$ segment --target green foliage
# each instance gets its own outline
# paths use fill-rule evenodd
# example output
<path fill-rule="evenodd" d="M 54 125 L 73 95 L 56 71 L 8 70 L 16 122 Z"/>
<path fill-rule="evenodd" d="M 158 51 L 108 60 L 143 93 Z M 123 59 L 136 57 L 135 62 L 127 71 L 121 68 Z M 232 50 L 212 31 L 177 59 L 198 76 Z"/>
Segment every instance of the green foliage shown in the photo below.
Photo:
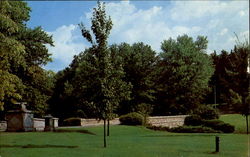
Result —
<path fill-rule="evenodd" d="M 15 34 L 18 33 L 19 27 L 23 25 L 22 21 L 27 21 L 29 17 L 28 16 L 29 9 L 26 5 L 26 3 L 20 2 L 21 3 L 16 2 L 2 1 L 0 3 L 0 61 L 0 90 L 1 88 L 0 95 L 0 109 L 3 110 L 4 108 L 4 103 L 8 101 L 19 100 L 22 98 L 22 91 L 24 86 L 22 86 L 22 81 L 16 76 L 12 72 L 11 67 L 25 67 L 26 65 L 24 60 L 25 48 L 18 40 L 16 40 Z"/>
<path fill-rule="evenodd" d="M 141 114 L 134 112 L 130 113 L 129 113 L 125 115 L 122 115 L 119 119 L 122 125 L 143 125 L 144 123 L 144 118 Z"/>
<path fill-rule="evenodd" d="M 21 94 L 23 93 L 23 89 L 24 87 L 21 80 L 16 76 L 5 71 L 0 70 L 0 111 L 4 110 L 4 101 L 5 103 L 7 99 L 8 100 L 13 103 L 17 100 L 21 100 Z"/>
<path fill-rule="evenodd" d="M 4 106 L 7 110 L 9 104 L 18 101 L 25 101 L 29 104 L 28 108 L 33 109 L 37 115 L 43 115 L 46 111 L 47 102 L 52 93 L 51 89 L 53 88 L 53 76 L 48 76 L 47 72 L 39 66 L 44 65 L 49 61 L 51 61 L 50 55 L 45 45 L 48 44 L 53 46 L 52 37 L 47 34 L 40 26 L 33 29 L 27 28 L 26 23 L 29 19 L 30 8 L 28 7 L 26 2 L 20 1 L 7 1 L 5 0 L 0 2 L 0 90 L 0 108 L 2 111 Z"/>
<path fill-rule="evenodd" d="M 53 60 L 49 57 L 52 55 L 48 53 L 48 50 L 46 46 L 47 45 L 53 46 L 52 36 L 50 36 L 46 33 L 48 32 L 43 31 L 41 27 L 36 27 L 32 29 L 28 28 L 24 28 L 20 29 L 17 39 L 25 46 L 25 50 L 27 54 L 25 55 L 25 59 L 27 63 L 27 65 L 31 66 L 32 65 L 45 65 L 49 62 Z"/>
<path fill-rule="evenodd" d="M 209 120 L 210 119 L 217 119 L 219 118 L 219 114 L 217 110 L 218 109 L 213 108 L 212 106 L 206 105 L 201 105 L 193 111 L 193 113 L 199 116 L 200 116 L 201 119 Z"/>
<path fill-rule="evenodd" d="M 183 133 L 221 133 L 221 131 L 215 130 L 209 127 L 201 126 L 181 126 L 179 127 L 173 128 L 169 130 L 170 132 Z"/>
<path fill-rule="evenodd" d="M 202 125 L 203 121 L 203 119 L 198 115 L 189 115 L 191 116 L 187 116 L 184 121 L 184 124 L 189 126 L 189 125 L 193 126 L 197 126 Z"/>
<path fill-rule="evenodd" d="M 63 125 L 66 126 L 81 126 L 81 118 L 77 118 L 73 117 L 72 118 L 68 118 L 63 121 Z"/>
<path fill-rule="evenodd" d="M 153 109 L 153 106 L 151 104 L 141 103 L 142 104 L 138 104 L 136 110 L 136 111 L 142 115 L 143 115 L 144 118 L 143 123 L 144 121 L 143 125 L 147 125 L 148 121 L 148 116 L 152 113 Z"/>
<path fill-rule="evenodd" d="M 192 125 L 188 126 L 184 125 L 185 126 L 181 126 L 172 128 L 161 126 L 148 126 L 147 128 L 149 129 L 161 131 L 165 131 L 179 133 L 222 133 L 221 131 L 215 130 L 209 127 L 204 126 L 200 125 L 190 126 Z"/>
<path fill-rule="evenodd" d="M 159 103 L 157 104 L 162 104 L 162 107 L 158 108 L 158 112 L 163 114 L 167 112 L 171 112 L 171 114 L 184 114 L 189 112 L 197 107 L 204 98 L 209 90 L 208 86 L 208 82 L 214 71 L 211 58 L 206 54 L 207 42 L 208 44 L 207 37 L 198 36 L 195 42 L 192 37 L 188 37 L 186 34 L 182 36 L 178 36 L 176 40 L 171 38 L 162 42 L 161 48 L 163 52 L 160 53 L 161 60 L 159 63 L 159 71 L 157 84 L 158 92 L 158 97 Z M 165 106 L 163 104 L 167 104 Z"/>
<path fill-rule="evenodd" d="M 140 104 L 148 104 L 148 109 L 152 107 L 153 101 L 155 100 L 154 77 L 154 71 L 157 59 L 156 52 L 152 50 L 150 46 L 143 43 L 137 43 L 130 45 L 126 43 L 123 43 L 119 45 L 113 45 L 110 47 L 111 55 L 115 57 L 121 64 L 124 70 L 125 74 L 124 81 L 132 85 L 131 92 L 131 100 L 123 101 L 120 106 L 119 111 L 118 109 L 119 114 L 123 114 L 128 113 L 133 111 L 140 112 L 141 106 Z"/>
<path fill-rule="evenodd" d="M 217 119 L 219 118 L 217 113 L 213 108 L 209 107 L 210 108 L 206 107 L 204 109 L 204 105 L 203 107 L 200 107 L 200 108 L 197 113 L 197 111 L 196 110 L 196 114 L 189 116 L 185 118 L 184 124 L 188 126 L 201 126 L 208 127 L 214 130 L 220 131 L 226 133 L 233 133 L 235 129 L 234 130 L 234 126 L 227 123 L 225 123 L 222 121 Z"/>
<path fill-rule="evenodd" d="M 159 131 L 170 131 L 171 129 L 169 127 L 159 126 L 148 125 L 147 128 L 152 130 Z"/>
<path fill-rule="evenodd" d="M 83 92 L 81 91 L 77 91 L 74 93 L 73 81 L 72 80 L 74 76 L 75 72 L 72 72 L 76 69 L 72 66 L 71 68 L 67 68 L 62 71 L 59 71 L 55 76 L 55 85 L 53 89 L 53 94 L 50 100 L 49 101 L 49 109 L 52 114 L 60 119 L 65 119 L 71 117 L 79 116 L 80 117 L 85 117 L 81 115 L 77 115 L 76 112 L 78 109 L 82 109 L 76 107 L 76 99 L 79 97 L 77 96 Z M 86 109 L 85 109 L 89 113 L 93 113 Z M 65 113 L 63 114 L 60 113 Z"/>
<path fill-rule="evenodd" d="M 224 133 L 233 133 L 235 129 L 236 128 L 232 125 L 227 123 L 222 122 L 224 121 L 219 120 L 215 119 L 217 120 L 207 120 L 203 121 L 203 124 L 204 126 L 212 128 L 212 129 L 222 131 Z"/>
<path fill-rule="evenodd" d="M 235 129 L 233 128 L 236 128 L 232 125 L 228 123 L 224 123 L 223 121 L 217 119 L 213 119 L 209 120 L 201 119 L 201 117 L 197 115 L 194 115 L 186 117 L 184 123 L 185 125 L 190 127 L 190 128 L 198 126 L 200 127 L 201 126 L 210 128 L 214 130 L 220 131 L 224 133 L 233 133 Z"/>
<path fill-rule="evenodd" d="M 235 112 L 239 112 L 245 115 L 249 114 L 249 103 L 247 104 L 245 100 L 249 94 L 249 80 L 250 78 L 248 72 L 247 74 L 248 61 L 250 54 L 250 46 L 248 41 L 243 42 L 239 42 L 230 53 L 223 50 L 218 56 L 216 53 L 212 54 L 212 55 L 216 69 L 215 74 L 212 79 L 211 84 L 216 85 L 217 89 L 217 97 L 220 103 L 226 103 L 226 108 L 222 108 L 222 110 L 227 110 Z"/>

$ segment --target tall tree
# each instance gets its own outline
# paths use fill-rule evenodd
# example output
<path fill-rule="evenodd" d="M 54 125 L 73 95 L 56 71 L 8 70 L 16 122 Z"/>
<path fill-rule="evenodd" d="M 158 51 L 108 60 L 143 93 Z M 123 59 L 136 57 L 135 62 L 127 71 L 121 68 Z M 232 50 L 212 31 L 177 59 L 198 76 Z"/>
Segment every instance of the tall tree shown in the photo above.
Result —
<path fill-rule="evenodd" d="M 0 1 L 0 109 L 3 110 L 4 108 L 4 104 L 10 101 L 12 102 L 16 100 L 21 100 L 23 91 L 22 93 L 24 87 L 21 80 L 17 76 L 13 74 L 12 67 L 18 68 L 19 67 L 26 67 L 24 56 L 25 54 L 25 47 L 21 42 L 16 39 L 16 35 L 19 31 L 20 27 L 24 26 L 23 22 L 28 21 L 29 17 L 29 12 L 30 10 L 25 3 L 12 2 L 6 1 Z"/>
<path fill-rule="evenodd" d="M 231 52 L 228 59 L 228 66 L 226 69 L 226 74 L 228 75 L 228 79 L 224 81 L 230 88 L 229 99 L 226 99 L 225 101 L 234 105 L 235 110 L 236 110 L 242 113 L 242 115 L 246 117 L 247 135 L 248 133 L 248 117 L 250 113 L 250 105 L 249 101 L 250 93 L 249 88 L 250 90 L 250 75 L 247 71 L 249 58 L 250 58 L 250 46 L 248 42 L 247 41 L 244 43 L 240 43 L 237 45 L 235 47 Z M 235 100 L 237 100 L 236 103 L 235 102 L 234 104 Z"/>
<path fill-rule="evenodd" d="M 155 77 L 154 75 L 156 63 L 157 61 L 156 52 L 152 50 L 150 46 L 143 43 L 137 43 L 130 45 L 126 43 L 123 43 L 119 45 L 112 45 L 110 49 L 112 54 L 117 56 L 121 58 L 121 60 L 125 74 L 125 78 L 124 79 L 127 83 L 131 83 L 132 87 L 131 94 L 131 99 L 123 102 L 119 108 L 119 114 L 123 114 L 131 112 L 142 112 L 143 114 L 150 113 L 153 107 L 154 102 L 155 98 Z"/>
<path fill-rule="evenodd" d="M 121 66 L 115 67 L 111 60 L 111 54 L 108 45 L 107 40 L 109 35 L 112 28 L 112 23 L 111 18 L 106 16 L 105 7 L 104 2 L 102 5 L 98 0 L 98 4 L 97 8 L 94 8 L 93 15 L 91 19 L 92 24 L 91 29 L 95 37 L 95 40 L 91 35 L 89 30 L 86 29 L 83 24 L 79 25 L 81 29 L 83 37 L 89 41 L 93 46 L 83 55 L 86 55 L 86 60 L 82 62 L 78 69 L 78 76 L 83 77 L 86 82 L 83 84 L 81 84 L 81 87 L 89 97 L 85 99 L 85 103 L 89 104 L 94 110 L 98 119 L 102 119 L 104 122 L 104 147 L 106 147 L 106 120 L 112 119 L 114 116 L 113 112 L 118 105 L 122 99 L 129 97 L 129 87 L 122 79 L 124 74 L 123 70 Z"/>
<path fill-rule="evenodd" d="M 30 104 L 29 108 L 34 109 L 38 116 L 45 112 L 44 106 L 46 106 L 49 95 L 52 93 L 51 88 L 52 85 L 50 81 L 52 77 L 44 70 L 40 67 L 51 60 L 48 50 L 45 45 L 48 44 L 53 46 L 52 36 L 50 36 L 39 27 L 32 29 L 27 28 L 26 23 L 29 19 L 30 8 L 28 7 L 26 2 L 18 1 L 9 1 L 5 0 L 0 2 L 0 46 L 0 81 L 0 88 L 1 92 L 0 97 L 0 105 L 3 110 L 3 105 L 8 108 L 8 104 L 13 103 L 13 101 L 26 101 Z"/>
<path fill-rule="evenodd" d="M 215 86 L 217 90 L 216 96 L 219 104 L 219 108 L 222 112 L 226 112 L 241 113 L 246 119 L 247 133 L 248 131 L 248 122 L 250 110 L 249 96 L 250 88 L 249 90 L 250 85 L 250 81 L 249 72 L 247 72 L 247 68 L 250 67 L 248 62 L 250 50 L 248 41 L 243 42 L 243 43 L 238 40 L 238 42 L 235 46 L 234 49 L 229 52 L 222 50 L 220 54 L 213 53 L 212 56 L 216 70 L 210 82 L 211 86 Z"/>
<path fill-rule="evenodd" d="M 163 40 L 161 48 L 163 52 L 160 54 L 161 60 L 159 63 L 159 78 L 157 83 L 158 85 L 158 95 L 159 105 L 157 109 L 159 113 L 157 114 L 185 114 L 191 111 L 198 106 L 209 89 L 208 86 L 208 82 L 214 71 L 210 57 L 206 54 L 206 50 L 208 41 L 207 41 L 206 37 L 200 36 L 197 37 L 196 41 L 186 35 L 178 36 L 176 40 L 170 38 L 169 40 Z"/>

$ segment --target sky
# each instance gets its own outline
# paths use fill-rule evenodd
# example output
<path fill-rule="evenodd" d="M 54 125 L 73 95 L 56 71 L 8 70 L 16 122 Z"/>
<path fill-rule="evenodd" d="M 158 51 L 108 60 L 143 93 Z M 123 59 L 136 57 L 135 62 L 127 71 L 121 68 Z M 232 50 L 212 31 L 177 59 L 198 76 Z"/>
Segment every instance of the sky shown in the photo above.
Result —
<path fill-rule="evenodd" d="M 112 18 L 113 26 L 108 42 L 110 44 L 126 42 L 130 44 L 137 42 L 143 42 L 151 46 L 157 53 L 161 53 L 161 42 L 170 38 L 176 39 L 180 35 L 186 34 L 196 39 L 197 35 L 207 36 L 208 42 L 207 54 L 211 54 L 215 49 L 218 53 L 222 50 L 230 51 L 234 46 L 236 42 L 235 32 L 241 40 L 249 39 L 249 0 L 227 0 L 215 1 L 217 0 L 207 1 L 190 0 L 182 1 L 172 1 L 168 0 L 166 1 L 106 1 L 106 13 Z M 78 54 L 91 46 L 82 36 L 78 24 L 82 22 L 88 29 L 91 26 L 90 19 L 92 15 L 92 10 L 96 5 L 96 1 L 28 1 L 27 4 L 31 7 L 32 11 L 30 15 L 30 21 L 26 24 L 32 28 L 40 25 L 48 34 L 52 35 L 55 47 L 47 46 L 49 51 L 52 55 L 53 62 L 47 64 L 44 68 L 48 70 L 52 70 L 56 72 L 62 70 L 72 62 L 73 56 Z"/>

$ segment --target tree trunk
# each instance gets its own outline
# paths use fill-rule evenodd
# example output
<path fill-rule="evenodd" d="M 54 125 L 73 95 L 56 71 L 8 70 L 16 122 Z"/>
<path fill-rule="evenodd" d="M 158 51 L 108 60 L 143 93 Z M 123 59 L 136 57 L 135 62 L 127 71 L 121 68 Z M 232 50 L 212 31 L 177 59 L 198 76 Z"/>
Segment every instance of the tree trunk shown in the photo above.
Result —
<path fill-rule="evenodd" d="M 110 128 L 109 130 L 110 126 L 110 120 L 108 119 L 107 134 L 108 137 L 110 134 Z"/>
<path fill-rule="evenodd" d="M 104 148 L 106 148 L 106 119 L 104 119 Z"/>
<path fill-rule="evenodd" d="M 248 115 L 246 115 L 246 121 L 247 133 L 247 135 L 249 131 L 248 128 Z"/>

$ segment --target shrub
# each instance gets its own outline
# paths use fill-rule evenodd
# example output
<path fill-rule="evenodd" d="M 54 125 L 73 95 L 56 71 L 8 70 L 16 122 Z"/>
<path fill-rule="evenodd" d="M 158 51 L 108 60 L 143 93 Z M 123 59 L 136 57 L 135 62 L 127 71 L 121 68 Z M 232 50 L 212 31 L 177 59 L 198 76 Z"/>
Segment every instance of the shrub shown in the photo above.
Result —
<path fill-rule="evenodd" d="M 232 125 L 228 123 L 225 123 L 220 126 L 220 130 L 225 133 L 233 133 L 235 131 L 235 127 Z"/>
<path fill-rule="evenodd" d="M 205 120 L 203 125 L 211 128 L 215 130 L 219 130 L 225 133 L 233 133 L 235 129 L 236 128 L 232 125 L 227 123 L 222 122 L 224 121 L 218 120 L 214 119 L 216 120 Z"/>
<path fill-rule="evenodd" d="M 184 126 L 186 125 L 170 129 L 169 131 L 179 133 L 219 133 L 222 131 L 215 130 L 209 127 L 201 126 Z"/>
<path fill-rule="evenodd" d="M 77 118 L 74 117 L 66 119 L 63 121 L 63 125 L 68 126 L 81 126 L 81 118 Z"/>
<path fill-rule="evenodd" d="M 148 125 L 147 128 L 153 130 L 164 131 L 168 131 L 171 129 L 169 127 L 159 126 L 152 126 Z"/>
<path fill-rule="evenodd" d="M 210 106 L 206 105 L 203 105 L 201 106 L 194 111 L 194 114 L 198 115 L 203 119 L 209 120 L 213 119 L 217 119 L 219 118 L 219 114 L 217 110 Z"/>
<path fill-rule="evenodd" d="M 129 113 L 125 115 L 122 115 L 119 119 L 122 125 L 140 125 L 144 124 L 144 118 L 141 114 L 134 112 L 130 113 Z"/>
<path fill-rule="evenodd" d="M 184 121 L 184 124 L 187 125 L 197 126 L 202 125 L 203 121 L 199 115 L 190 115 L 192 116 L 187 116 Z"/>

